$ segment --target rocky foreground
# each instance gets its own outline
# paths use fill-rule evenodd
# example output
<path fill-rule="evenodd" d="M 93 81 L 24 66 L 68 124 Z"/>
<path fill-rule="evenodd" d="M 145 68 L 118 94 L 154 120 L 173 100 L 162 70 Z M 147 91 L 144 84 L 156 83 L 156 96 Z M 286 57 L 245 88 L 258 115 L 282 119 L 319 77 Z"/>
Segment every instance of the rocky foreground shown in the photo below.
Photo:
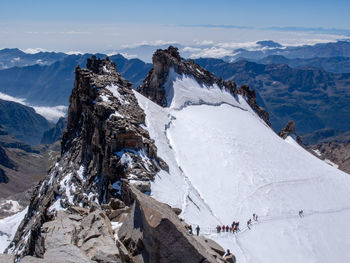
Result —
<path fill-rule="evenodd" d="M 4 255 L 0 255 L 0 262 L 115 262 L 233 262 L 232 258 L 225 261 L 222 257 L 225 251 L 212 240 L 193 236 L 188 233 L 187 226 L 178 216 L 182 211 L 159 202 L 148 196 L 150 189 L 150 182 L 159 170 L 168 171 L 168 165 L 157 155 L 157 149 L 144 126 L 145 122 L 145 114 L 139 106 L 132 90 L 131 84 L 122 77 L 116 70 L 115 64 L 108 59 L 100 60 L 93 57 L 87 64 L 87 69 L 76 68 L 76 78 L 70 101 L 67 127 L 62 139 L 62 152 L 60 160 L 51 168 L 47 177 L 38 184 L 31 198 L 28 212 L 19 227 L 15 237 Z M 162 52 L 167 56 L 172 49 Z"/>

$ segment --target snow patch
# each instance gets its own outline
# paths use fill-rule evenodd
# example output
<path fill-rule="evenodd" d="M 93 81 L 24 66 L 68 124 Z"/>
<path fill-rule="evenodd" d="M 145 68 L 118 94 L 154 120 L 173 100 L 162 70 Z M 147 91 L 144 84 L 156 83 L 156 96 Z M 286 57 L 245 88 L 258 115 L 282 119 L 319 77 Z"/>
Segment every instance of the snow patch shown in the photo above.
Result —
<path fill-rule="evenodd" d="M 0 253 L 3 253 L 4 251 L 8 246 L 11 242 L 14 237 L 18 227 L 25 216 L 28 210 L 28 207 L 22 211 L 14 215 L 5 218 L 0 220 Z"/>
<path fill-rule="evenodd" d="M 118 98 L 119 101 L 123 104 L 128 104 L 130 103 L 126 100 L 125 100 L 124 96 L 119 93 L 118 88 L 120 88 L 116 85 L 113 84 L 106 86 L 106 90 L 107 88 L 111 93 L 112 91 L 113 96 L 117 98 Z"/>

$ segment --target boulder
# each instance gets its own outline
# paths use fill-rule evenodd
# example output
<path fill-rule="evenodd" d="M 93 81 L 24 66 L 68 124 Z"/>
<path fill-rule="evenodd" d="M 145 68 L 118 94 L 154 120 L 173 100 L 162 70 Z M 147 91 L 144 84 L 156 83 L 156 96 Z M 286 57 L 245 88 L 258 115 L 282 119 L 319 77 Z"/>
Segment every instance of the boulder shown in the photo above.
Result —
<path fill-rule="evenodd" d="M 281 138 L 285 139 L 289 136 L 291 136 L 300 144 L 302 144 L 302 140 L 301 136 L 297 135 L 295 127 L 295 124 L 293 120 L 290 120 L 287 124 L 282 130 L 278 132 L 278 134 Z"/>
<path fill-rule="evenodd" d="M 208 251 L 209 247 L 197 241 L 195 237 L 189 234 L 180 220 L 171 207 L 163 203 L 161 203 L 137 190 L 134 186 L 130 185 L 128 189 L 128 193 L 133 201 L 130 213 L 121 227 L 118 233 L 120 243 L 119 247 L 124 247 L 121 254 L 126 255 L 126 249 L 130 258 L 130 262 L 142 262 L 146 263 L 153 262 L 165 263 L 180 262 L 184 263 L 201 262 L 223 262 L 218 254 L 217 258 L 212 255 L 216 254 L 215 250 Z"/>

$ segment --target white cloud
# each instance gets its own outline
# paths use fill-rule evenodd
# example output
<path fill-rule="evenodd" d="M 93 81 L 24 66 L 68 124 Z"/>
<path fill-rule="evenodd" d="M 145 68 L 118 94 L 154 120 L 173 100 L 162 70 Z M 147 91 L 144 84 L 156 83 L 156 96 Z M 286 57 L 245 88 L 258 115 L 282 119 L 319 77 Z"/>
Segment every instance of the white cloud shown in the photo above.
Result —
<path fill-rule="evenodd" d="M 20 57 L 16 57 L 12 59 L 11 58 L 11 63 L 13 63 L 17 62 L 21 60 Z"/>
<path fill-rule="evenodd" d="M 204 40 L 200 41 L 198 40 L 194 40 L 195 45 L 204 46 L 209 45 L 213 45 L 214 43 L 214 41 L 210 40 Z"/>
<path fill-rule="evenodd" d="M 174 44 L 178 44 L 178 41 L 171 41 L 159 40 L 156 40 L 152 41 L 145 41 L 139 42 L 132 44 L 123 45 L 120 47 L 125 48 L 134 48 L 145 45 L 153 46 L 168 45 Z"/>
<path fill-rule="evenodd" d="M 128 59 L 138 58 L 137 57 L 137 55 L 125 53 L 120 53 L 122 56 Z M 110 56 L 109 54 L 108 56 Z"/>
<path fill-rule="evenodd" d="M 59 105 L 59 106 L 50 107 L 46 106 L 33 106 L 33 107 L 36 112 L 37 113 L 43 116 L 48 120 L 52 122 L 57 122 L 60 117 L 62 117 L 66 116 L 68 107 L 63 105 Z"/>
<path fill-rule="evenodd" d="M 234 54 L 232 50 L 218 47 L 210 47 L 212 48 L 207 48 L 203 49 L 199 52 L 194 53 L 189 57 L 194 58 L 206 57 L 217 58 L 221 58 L 225 56 L 233 56 Z"/>
<path fill-rule="evenodd" d="M 0 99 L 4 99 L 3 100 L 15 102 L 20 104 L 34 108 L 35 112 L 41 115 L 49 121 L 53 122 L 57 122 L 60 117 L 62 117 L 66 116 L 68 107 L 63 105 L 53 106 L 54 107 L 44 106 L 34 106 L 27 103 L 26 104 L 26 99 L 22 98 L 14 97 L 0 92 Z"/>
<path fill-rule="evenodd" d="M 29 54 L 35 54 L 41 52 L 48 52 L 48 50 L 41 48 L 29 48 L 22 50 L 22 51 Z"/>
<path fill-rule="evenodd" d="M 186 48 L 185 46 L 182 50 L 182 51 L 189 52 L 199 52 L 203 49 L 199 48 L 196 48 L 188 46 Z"/>
<path fill-rule="evenodd" d="M 85 54 L 83 52 L 79 51 L 69 51 L 64 53 L 67 53 L 65 54 L 72 55 L 80 55 Z"/>
<path fill-rule="evenodd" d="M 10 95 L 8 95 L 4 93 L 1 93 L 0 91 L 0 99 L 4 100 L 11 101 L 25 105 L 26 105 L 25 100 L 26 99 L 14 97 Z"/>

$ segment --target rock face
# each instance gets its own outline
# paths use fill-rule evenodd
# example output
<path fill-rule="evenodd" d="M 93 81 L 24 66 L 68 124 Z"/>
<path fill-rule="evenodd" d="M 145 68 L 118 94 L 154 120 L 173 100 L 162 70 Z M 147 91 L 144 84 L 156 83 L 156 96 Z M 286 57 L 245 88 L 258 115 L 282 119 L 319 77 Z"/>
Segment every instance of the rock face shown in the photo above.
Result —
<path fill-rule="evenodd" d="M 15 166 L 12 160 L 10 160 L 5 151 L 3 147 L 1 145 L 0 148 L 0 165 L 5 167 L 11 169 L 15 168 Z"/>
<path fill-rule="evenodd" d="M 65 210 L 72 206 L 91 207 L 93 203 L 102 204 L 107 203 L 112 198 L 121 198 L 122 180 L 130 181 L 144 191 L 149 191 L 150 179 L 162 168 L 167 169 L 166 165 L 156 154 L 157 150 L 147 131 L 143 127 L 145 116 L 143 111 L 138 105 L 129 82 L 122 78 L 116 70 L 114 63 L 108 60 L 100 60 L 93 57 L 87 64 L 87 69 L 76 68 L 76 79 L 74 88 L 71 95 L 67 127 L 62 140 L 62 157 L 51 169 L 48 176 L 35 188 L 29 207 L 28 212 L 19 228 L 13 241 L 10 245 L 7 252 L 15 254 L 19 258 L 29 255 L 39 257 L 45 257 L 45 236 L 41 231 L 44 223 L 55 219 L 57 211 Z"/>
<path fill-rule="evenodd" d="M 126 195 L 130 195 L 124 199 L 129 199 L 132 203 L 130 212 L 125 222 L 121 227 L 118 233 L 119 238 L 118 245 L 121 251 L 122 257 L 125 262 L 139 262 L 150 263 L 156 262 L 163 263 L 180 262 L 184 263 L 203 262 L 224 262 L 221 257 L 217 252 L 204 242 L 198 242 L 194 236 L 188 234 L 184 224 L 180 220 L 170 206 L 159 202 L 150 197 L 143 194 L 134 187 L 130 186 Z"/>
<path fill-rule="evenodd" d="M 215 84 L 221 89 L 230 92 L 233 96 L 238 94 L 242 95 L 257 114 L 270 126 L 269 115 L 263 108 L 259 107 L 256 101 L 256 93 L 247 86 L 243 86 L 238 90 L 236 83 L 230 80 L 224 81 L 221 77 L 217 78 L 210 72 L 201 67 L 192 60 L 188 61 L 181 57 L 177 48 L 169 45 L 169 48 L 164 50 L 158 49 L 153 56 L 153 68 L 146 77 L 142 85 L 136 89 L 142 94 L 159 105 L 165 107 L 169 105 L 169 101 L 167 101 L 164 86 L 166 83 L 170 70 L 173 69 L 178 75 L 189 75 L 196 79 L 199 84 L 203 84 L 209 87 Z"/>
<path fill-rule="evenodd" d="M 332 161 L 333 165 L 337 165 L 339 169 L 345 172 L 350 174 L 350 143 L 342 142 L 344 143 L 338 142 L 330 142 L 326 143 L 323 143 L 315 145 L 309 146 L 309 151 L 319 158 L 331 164 Z"/>
<path fill-rule="evenodd" d="M 59 211 L 55 219 L 51 221 L 44 223 L 42 227 L 41 233 L 44 243 L 45 252 L 43 256 L 45 262 L 54 262 L 58 259 L 64 259 L 68 262 L 94 262 L 105 259 L 105 262 L 121 262 L 118 249 L 117 249 L 113 235 L 113 230 L 110 222 L 107 216 L 102 210 L 95 208 L 90 210 L 72 207 L 67 211 Z M 71 251 L 74 256 L 72 258 Z"/>
<path fill-rule="evenodd" d="M 41 144 L 51 144 L 59 140 L 61 140 L 65 127 L 66 129 L 67 122 L 67 118 L 60 118 L 56 124 L 53 128 L 45 132 L 44 132 L 43 136 L 41 140 Z"/>
<path fill-rule="evenodd" d="M 302 140 L 301 136 L 297 135 L 296 132 L 294 120 L 293 122 L 292 120 L 287 123 L 287 125 L 282 130 L 278 132 L 278 134 L 281 138 L 285 139 L 289 136 L 291 136 L 300 144 L 302 144 Z"/>

